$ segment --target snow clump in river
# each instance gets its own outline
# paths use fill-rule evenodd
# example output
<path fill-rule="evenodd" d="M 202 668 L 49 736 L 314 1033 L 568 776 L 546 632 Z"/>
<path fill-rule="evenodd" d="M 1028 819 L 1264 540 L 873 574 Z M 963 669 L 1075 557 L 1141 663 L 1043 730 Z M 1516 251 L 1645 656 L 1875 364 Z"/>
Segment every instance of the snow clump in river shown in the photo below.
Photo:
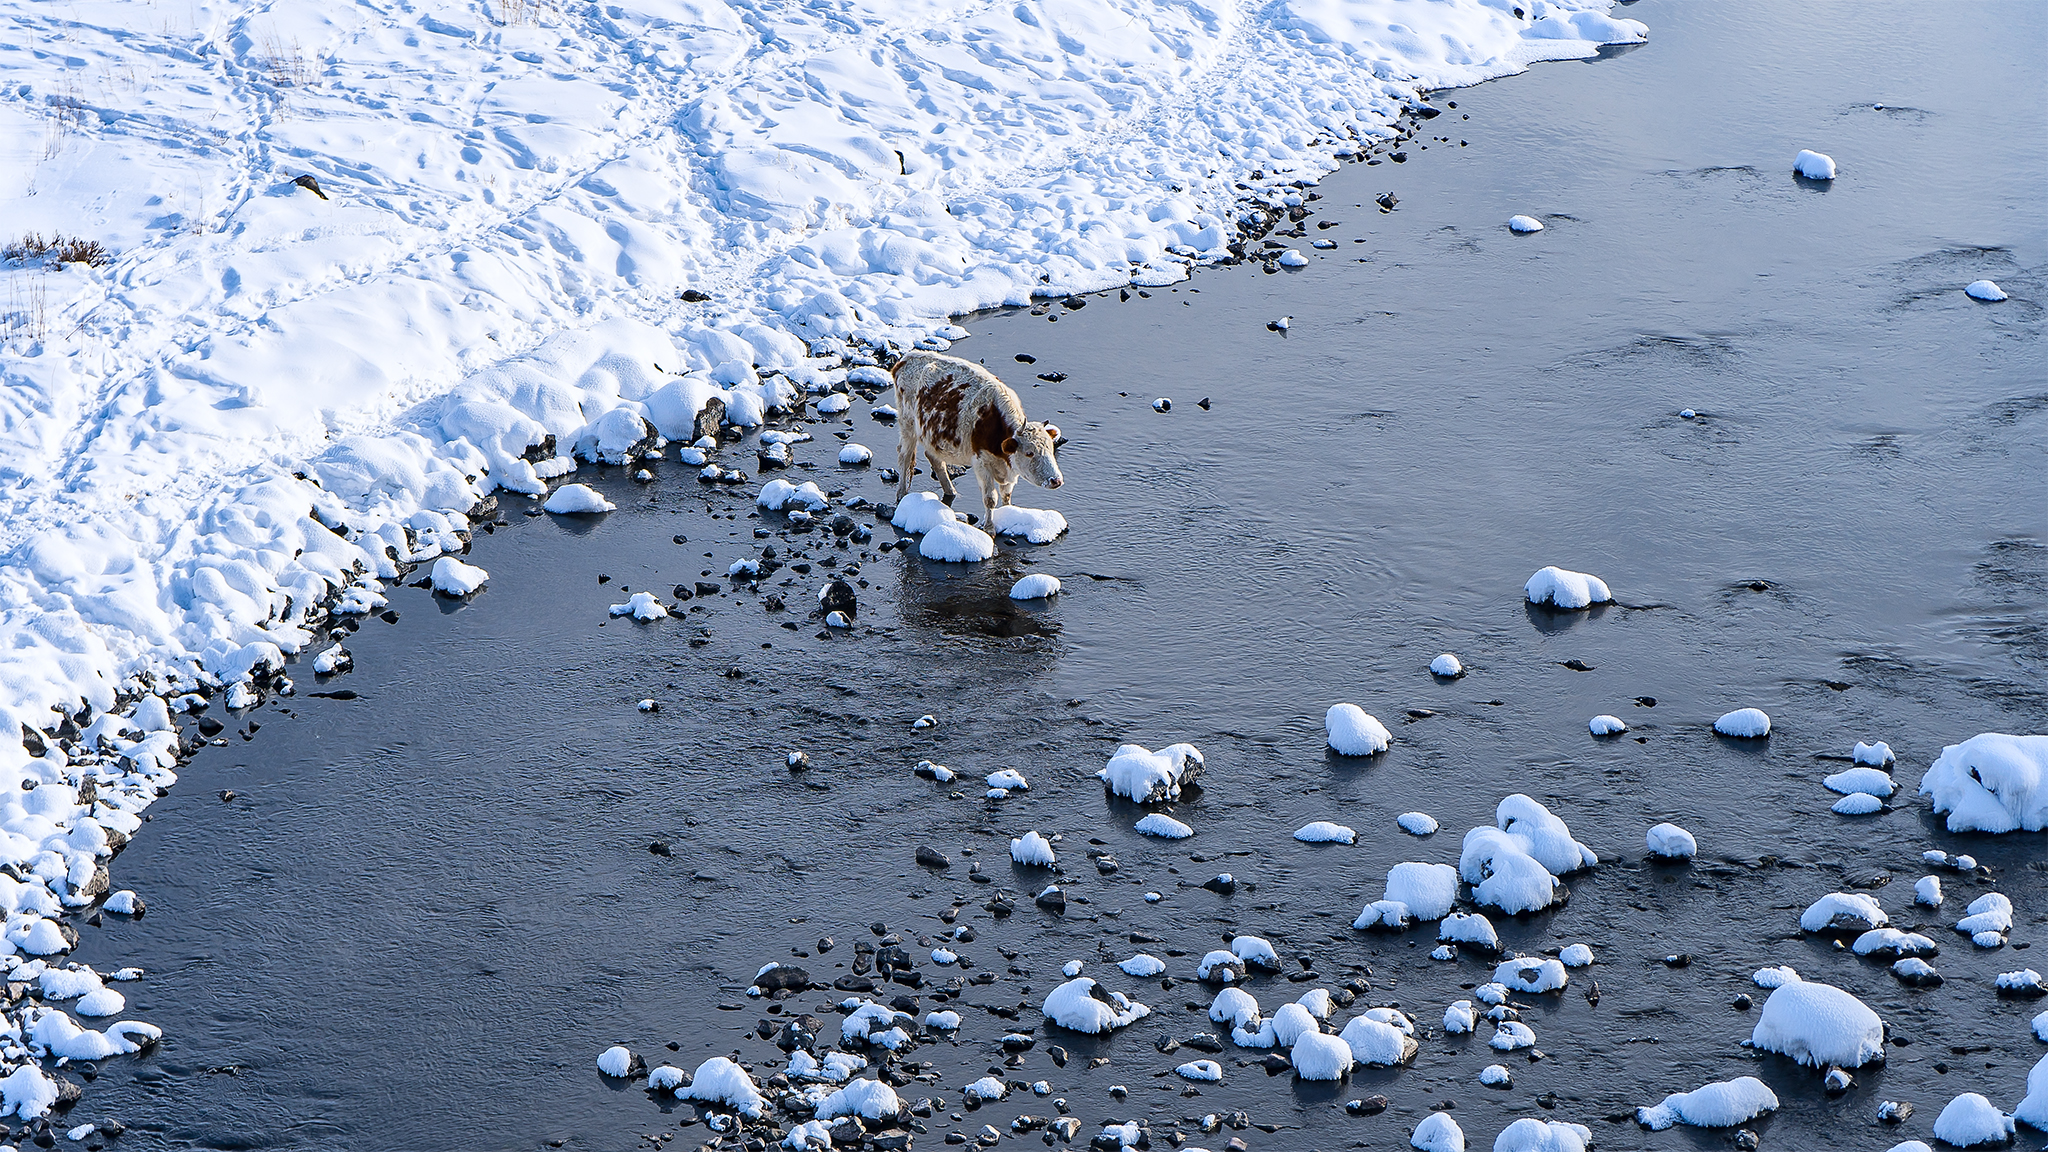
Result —
<path fill-rule="evenodd" d="M 1326 714 L 1327 745 L 1341 756 L 1368 756 L 1387 751 L 1392 735 L 1379 721 L 1354 704 L 1340 703 L 1329 708 Z"/>
<path fill-rule="evenodd" d="M 1562 901 L 1565 892 L 1560 876 L 1595 866 L 1598 857 L 1591 849 L 1574 839 L 1565 823 L 1537 801 L 1519 793 L 1501 800 L 1496 810 L 1497 827 L 1479 827 L 1466 833 L 1458 869 L 1462 878 L 1473 887 L 1473 899 L 1480 904 L 1512 913 L 1539 911 Z"/>
<path fill-rule="evenodd" d="M 1952 832 L 1977 832 L 2048 831 L 2048 735 L 2014 736 L 1987 732 L 1945 748 L 1923 777 L 1918 794 L 1932 796 L 1934 812 L 1947 815 L 1947 829 Z"/>
<path fill-rule="evenodd" d="M 1525 585 L 1525 597 L 1529 603 L 1568 610 L 1585 609 L 1595 604 L 1610 602 L 1612 598 L 1608 585 L 1598 577 L 1547 565 L 1531 576 Z"/>

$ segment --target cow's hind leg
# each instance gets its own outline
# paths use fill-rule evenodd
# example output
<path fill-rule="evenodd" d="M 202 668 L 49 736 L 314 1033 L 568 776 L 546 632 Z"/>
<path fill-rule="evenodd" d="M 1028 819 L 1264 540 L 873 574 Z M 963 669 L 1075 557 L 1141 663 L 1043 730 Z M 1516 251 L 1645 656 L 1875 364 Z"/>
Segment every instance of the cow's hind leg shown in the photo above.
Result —
<path fill-rule="evenodd" d="M 915 468 L 918 435 L 914 426 L 899 422 L 898 477 L 896 496 L 898 503 L 909 493 Z"/>

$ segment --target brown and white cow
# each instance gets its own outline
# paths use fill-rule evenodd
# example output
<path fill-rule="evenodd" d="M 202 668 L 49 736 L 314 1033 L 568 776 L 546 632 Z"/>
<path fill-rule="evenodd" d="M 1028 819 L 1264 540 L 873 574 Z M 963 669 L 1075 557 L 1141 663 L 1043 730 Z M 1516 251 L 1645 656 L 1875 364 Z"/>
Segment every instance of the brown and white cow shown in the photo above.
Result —
<path fill-rule="evenodd" d="M 973 466 L 979 483 L 985 511 L 983 526 L 992 531 L 995 508 L 1008 504 L 1020 475 L 1049 490 L 1063 485 L 1055 453 L 1061 430 L 1048 423 L 1027 421 L 1018 395 L 983 367 L 959 358 L 919 351 L 907 354 L 893 369 L 899 435 L 897 500 L 908 494 L 919 450 L 923 452 L 949 503 L 956 494 L 948 466 Z"/>

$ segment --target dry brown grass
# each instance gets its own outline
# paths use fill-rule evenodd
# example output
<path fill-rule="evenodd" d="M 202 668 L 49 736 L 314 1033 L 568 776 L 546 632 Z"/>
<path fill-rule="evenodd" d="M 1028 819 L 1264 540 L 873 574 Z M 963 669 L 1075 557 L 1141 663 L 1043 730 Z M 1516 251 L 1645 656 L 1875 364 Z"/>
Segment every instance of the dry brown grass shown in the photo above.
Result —
<path fill-rule="evenodd" d="M 58 234 L 48 240 L 38 233 L 30 232 L 0 248 L 0 259 L 19 263 L 42 262 L 58 265 L 69 263 L 83 263 L 89 266 L 102 266 L 111 262 L 112 256 L 99 241 Z"/>

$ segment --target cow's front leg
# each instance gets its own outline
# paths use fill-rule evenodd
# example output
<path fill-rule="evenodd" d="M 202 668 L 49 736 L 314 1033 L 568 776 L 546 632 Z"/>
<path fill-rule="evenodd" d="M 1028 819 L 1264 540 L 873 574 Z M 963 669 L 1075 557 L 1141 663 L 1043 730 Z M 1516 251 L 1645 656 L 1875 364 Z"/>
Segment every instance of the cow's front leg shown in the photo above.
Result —
<path fill-rule="evenodd" d="M 938 456 L 935 451 L 927 450 L 927 457 L 933 474 L 941 486 L 945 501 L 949 503 L 956 497 L 957 493 L 948 467 Z"/>
<path fill-rule="evenodd" d="M 902 427 L 899 431 L 898 469 L 899 474 L 896 492 L 896 499 L 899 503 L 906 497 L 910 490 L 915 469 L 917 437 L 913 430 Z"/>

